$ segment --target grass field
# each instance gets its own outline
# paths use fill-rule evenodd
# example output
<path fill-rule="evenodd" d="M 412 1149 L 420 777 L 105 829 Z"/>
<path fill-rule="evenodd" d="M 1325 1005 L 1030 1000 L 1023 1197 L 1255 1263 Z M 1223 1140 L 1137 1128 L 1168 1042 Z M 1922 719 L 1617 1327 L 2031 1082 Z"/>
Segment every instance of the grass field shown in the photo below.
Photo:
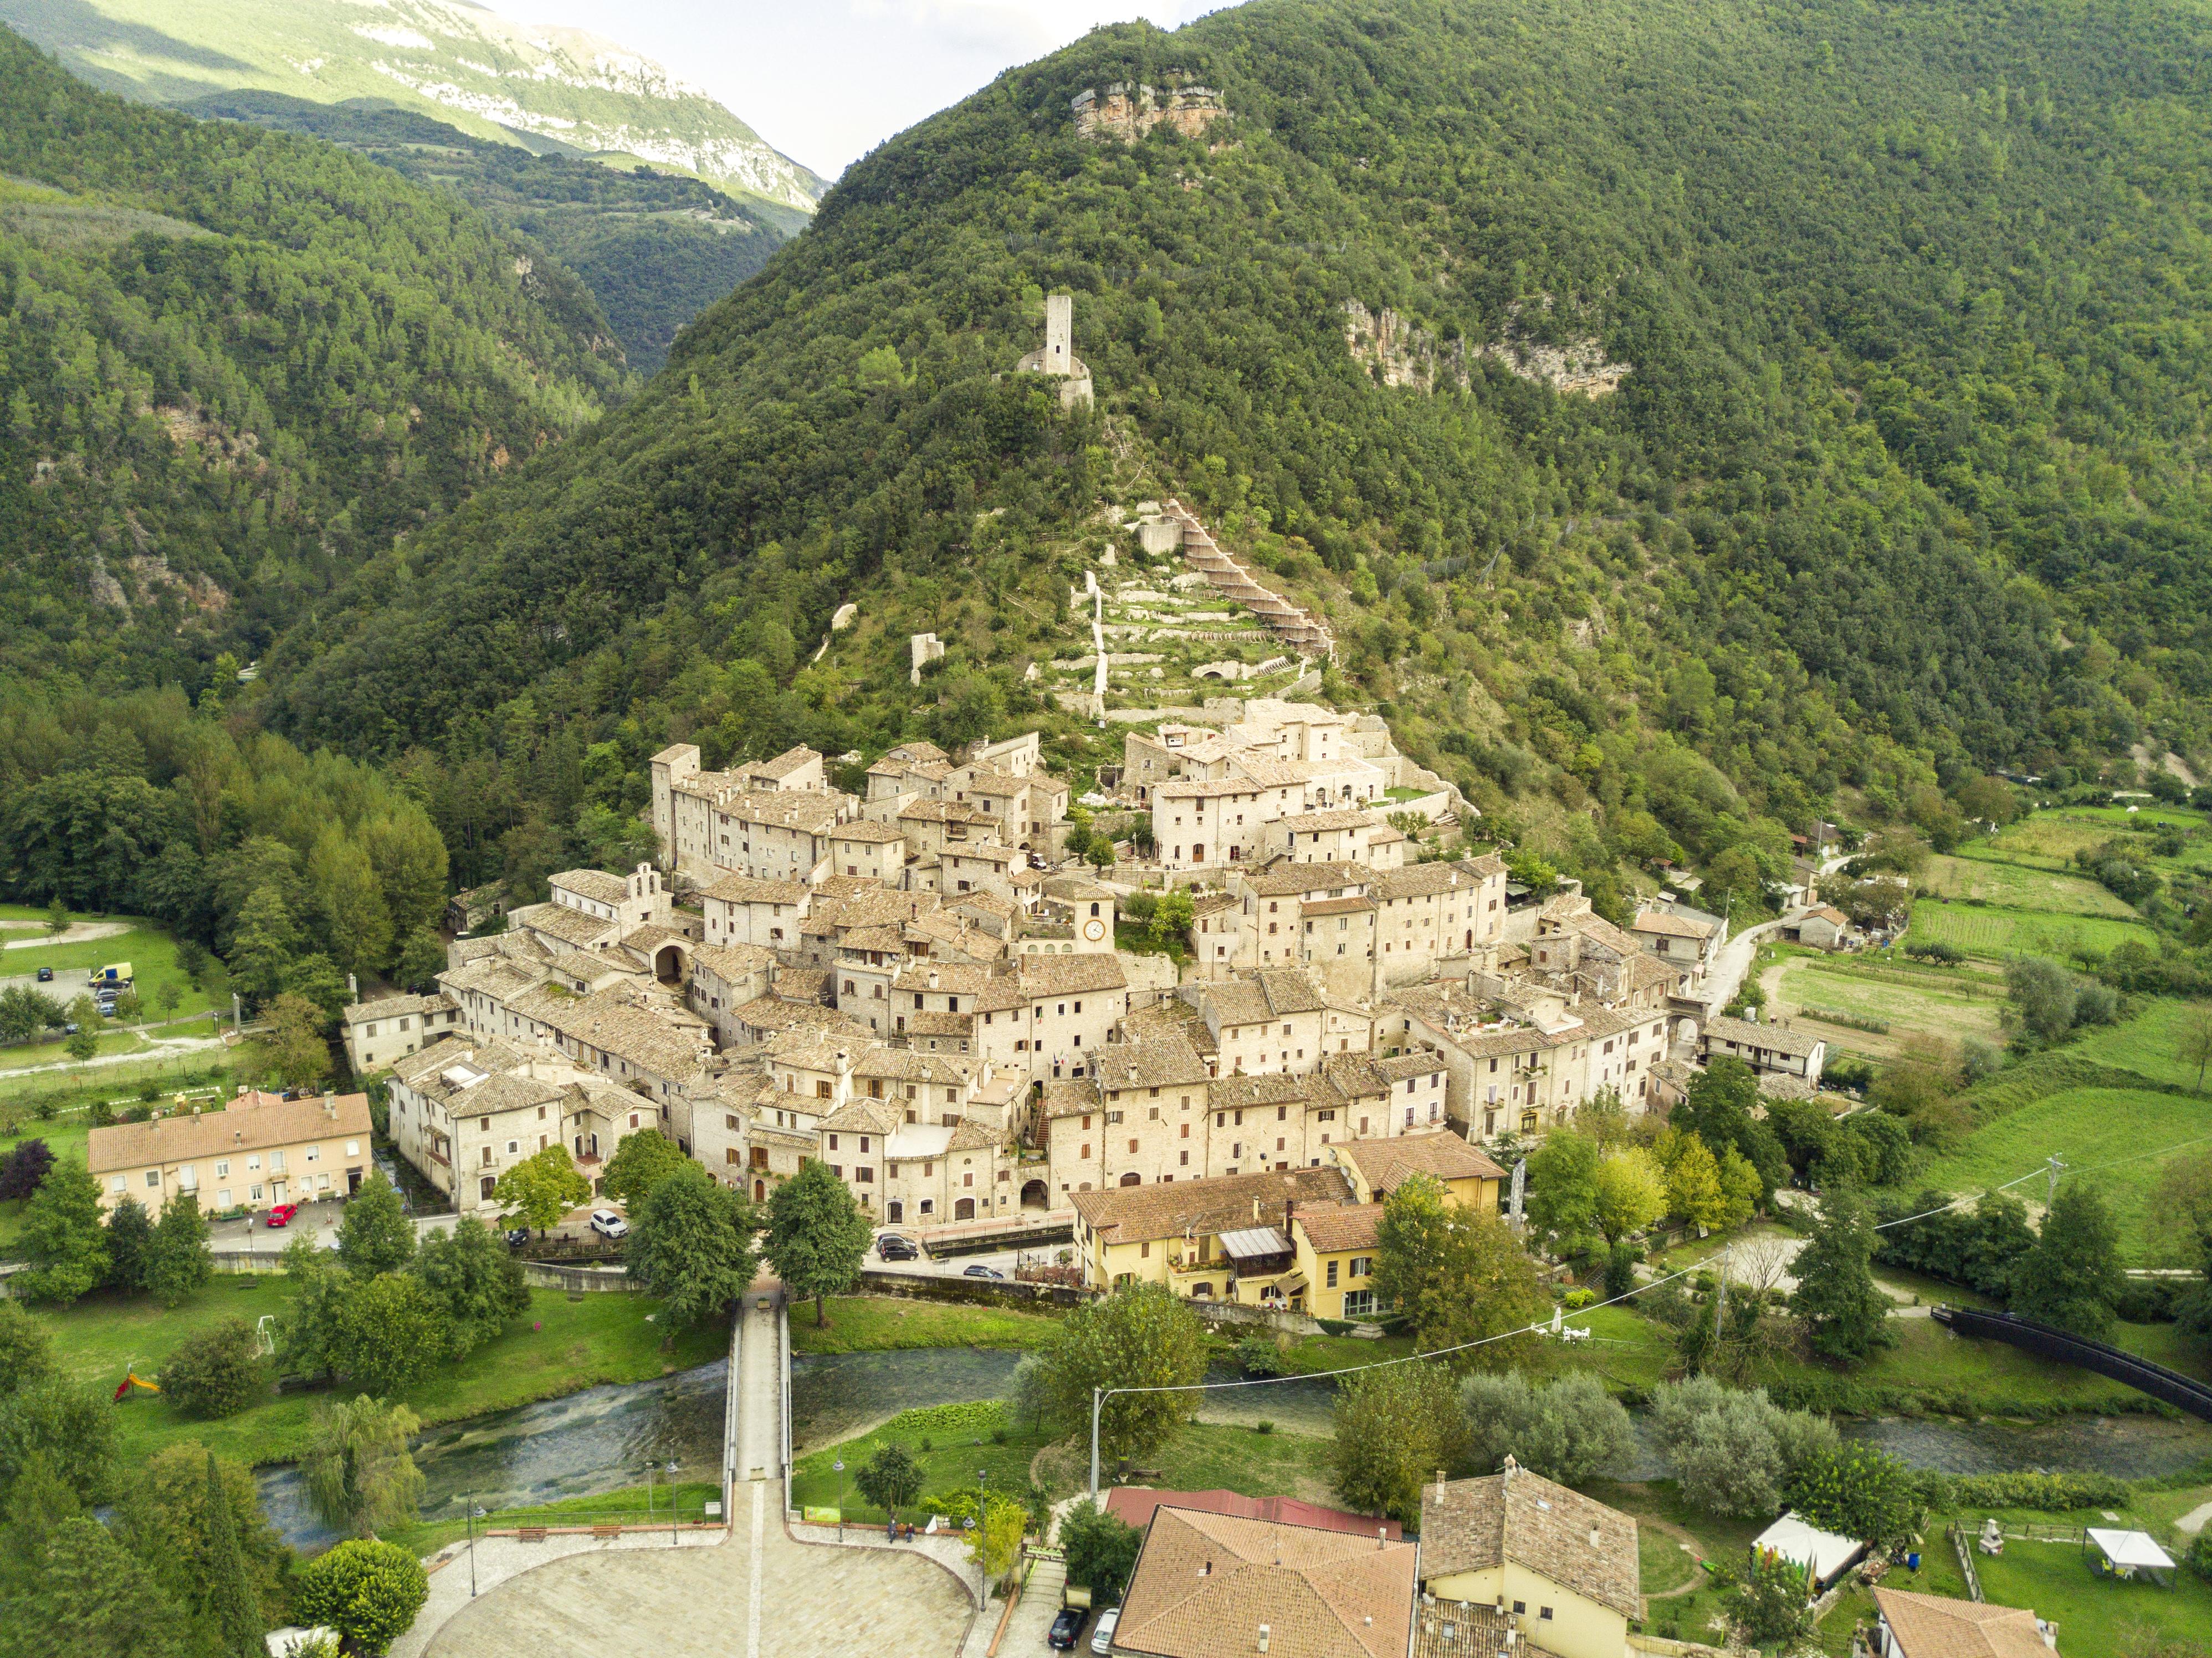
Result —
<path fill-rule="evenodd" d="M 827 1304 L 828 1327 L 817 1328 L 811 1303 L 793 1303 L 790 1318 L 792 1345 L 795 1353 L 838 1353 L 957 1345 L 991 1348 L 1030 1349 L 1045 1345 L 1060 1328 L 1057 1317 L 975 1304 L 920 1301 L 892 1297 L 860 1296 L 831 1298 Z"/>
<path fill-rule="evenodd" d="M 572 1301 L 558 1291 L 532 1291 L 530 1312 L 510 1330 L 403 1397 L 426 1424 L 458 1420 L 607 1383 L 640 1381 L 711 1361 L 726 1351 L 727 1331 L 714 1328 L 680 1335 L 668 1353 L 659 1350 L 663 1331 L 646 1318 L 659 1304 L 644 1297 L 595 1293 Z M 89 1386 L 112 1389 L 129 1366 L 149 1379 L 179 1343 L 233 1316 L 252 1321 L 283 1309 L 291 1290 L 283 1277 L 222 1277 L 173 1312 L 150 1298 L 96 1295 L 64 1309 L 39 1315 L 53 1333 L 57 1358 L 64 1374 Z M 139 1394 L 117 1408 L 125 1459 L 135 1462 L 180 1439 L 196 1439 L 221 1454 L 252 1464 L 289 1460 L 304 1446 L 315 1404 L 327 1394 L 310 1391 L 276 1395 L 234 1418 L 213 1421 L 189 1418 L 163 1399 Z"/>
<path fill-rule="evenodd" d="M 2102 1064 L 2135 1072 L 2155 1082 L 2196 1090 L 2199 1081 L 2197 1067 L 2183 1057 L 2183 1044 L 2191 1027 L 2212 1015 L 2212 1004 L 2163 999 L 2148 1002 L 2142 1013 L 2120 1024 L 2093 1030 L 2068 1046 L 2065 1051 Z M 2208 1085 L 2212 1085 L 2212 1073 L 2208 1073 Z"/>
<path fill-rule="evenodd" d="M 2212 1143 L 2212 1115 L 2203 1101 L 2188 1096 L 2135 1090 L 2075 1089 L 2051 1095 L 2009 1112 L 1975 1130 L 1959 1153 L 1931 1162 L 1915 1180 L 1915 1185 L 1960 1192 L 1980 1191 L 2031 1172 L 2054 1152 L 2105 1194 L 2120 1226 L 2124 1251 L 2130 1264 L 2154 1265 L 2149 1209 L 2151 1192 L 2166 1157 L 2144 1155 L 2185 1142 Z M 2033 1204 L 2040 1204 L 2045 1193 L 2040 1181 L 2031 1181 L 2018 1193 Z"/>
<path fill-rule="evenodd" d="M 672 1511 L 686 1522 L 703 1519 L 705 1503 L 720 1500 L 720 1489 L 718 1484 L 681 1482 L 672 1488 L 664 1482 L 565 1499 L 531 1508 L 494 1510 L 477 1524 L 476 1535 L 480 1539 L 490 1529 L 527 1525 L 562 1526 L 608 1521 L 635 1526 L 666 1521 Z M 390 1527 L 379 1533 L 382 1540 L 394 1543 L 418 1557 L 427 1556 L 470 1533 L 467 1521 L 413 1523 Z"/>
<path fill-rule="evenodd" d="M 1921 886 L 1926 894 L 1954 899 L 1970 899 L 2010 908 L 2127 919 L 2136 915 L 2131 907 L 2094 881 L 1984 856 L 1930 857 Z"/>
<path fill-rule="evenodd" d="M 1876 975 L 1846 965 L 1800 958 L 1784 963 L 1778 987 L 1782 1001 L 1814 1022 L 1819 1010 L 1887 1024 L 1891 1040 L 1923 1034 L 1953 1042 L 1969 1036 L 1992 1042 L 2001 1040 L 1999 1013 L 2002 990 L 1978 976 L 1964 974 L 1948 979 L 1935 974 Z M 1877 1046 L 1848 1026 L 1822 1032 L 1845 1045 L 1862 1049 Z"/>
<path fill-rule="evenodd" d="M 2041 955 L 2065 960 L 2077 949 L 2107 952 L 2121 943 L 2133 941 L 2155 950 L 2158 935 L 2145 925 L 2109 917 L 1984 907 L 1923 898 L 1913 904 L 1906 942 L 1949 944 L 1969 955 L 1994 959 L 2014 955 Z"/>

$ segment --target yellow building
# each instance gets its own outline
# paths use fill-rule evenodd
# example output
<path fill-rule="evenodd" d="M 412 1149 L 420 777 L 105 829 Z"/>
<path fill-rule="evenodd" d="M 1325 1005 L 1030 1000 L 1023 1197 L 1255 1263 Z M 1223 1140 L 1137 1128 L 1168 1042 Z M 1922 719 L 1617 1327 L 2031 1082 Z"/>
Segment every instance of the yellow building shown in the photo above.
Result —
<path fill-rule="evenodd" d="M 1075 1240 L 1089 1287 L 1103 1290 L 1130 1282 L 1162 1284 L 1185 1297 L 1289 1304 L 1296 1254 L 1285 1230 L 1289 1210 L 1350 1202 L 1352 1194 L 1345 1175 L 1337 1169 L 1302 1169 L 1073 1193 Z"/>
<path fill-rule="evenodd" d="M 1324 1319 L 1364 1319 L 1378 1310 L 1372 1288 L 1378 1226 L 1384 1207 L 1380 1202 L 1365 1204 L 1297 1206 L 1289 1220 L 1289 1236 L 1293 1248 L 1297 1281 L 1290 1298 L 1292 1309 Z"/>
<path fill-rule="evenodd" d="M 365 1094 L 285 1099 L 268 1093 L 240 1093 L 223 1108 L 191 1111 L 143 1122 L 93 1128 L 88 1135 L 88 1162 L 106 1211 L 130 1197 L 155 1214 L 173 1193 L 194 1193 L 203 1211 L 211 1213 L 346 1196 L 358 1188 L 370 1164 L 371 1119 Z"/>
<path fill-rule="evenodd" d="M 1499 1208 L 1499 1192 L 1509 1176 L 1498 1163 L 1455 1133 L 1443 1131 L 1328 1145 L 1322 1155 L 1345 1171 L 1359 1204 L 1381 1203 L 1410 1175 L 1424 1173 L 1443 1181 L 1450 1201 L 1494 1212 Z"/>
<path fill-rule="evenodd" d="M 1633 1518 L 1520 1467 L 1509 1457 L 1501 1473 L 1484 1478 L 1439 1482 L 1423 1488 L 1420 1569 L 1423 1589 L 1440 1604 L 1491 1606 L 1511 1617 L 1522 1643 L 1564 1658 L 1618 1658 L 1625 1649 L 1628 1621 L 1641 1615 L 1638 1531 Z"/>

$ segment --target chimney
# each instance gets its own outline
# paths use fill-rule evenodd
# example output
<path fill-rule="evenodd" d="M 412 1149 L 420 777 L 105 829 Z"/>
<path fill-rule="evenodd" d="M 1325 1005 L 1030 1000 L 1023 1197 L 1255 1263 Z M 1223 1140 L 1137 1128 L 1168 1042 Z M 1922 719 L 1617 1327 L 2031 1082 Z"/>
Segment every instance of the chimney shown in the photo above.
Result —
<path fill-rule="evenodd" d="M 1377 1540 L 1378 1552 L 1388 1547 L 1388 1538 L 1387 1527 L 1378 1526 L 1377 1530 Z"/>
<path fill-rule="evenodd" d="M 356 975 L 349 972 L 347 979 L 349 1000 L 356 1002 L 359 1000 Z"/>
<path fill-rule="evenodd" d="M 1601 1529 L 1594 1524 L 1589 1530 L 1589 1545 L 1595 1550 L 1601 1546 Z"/>

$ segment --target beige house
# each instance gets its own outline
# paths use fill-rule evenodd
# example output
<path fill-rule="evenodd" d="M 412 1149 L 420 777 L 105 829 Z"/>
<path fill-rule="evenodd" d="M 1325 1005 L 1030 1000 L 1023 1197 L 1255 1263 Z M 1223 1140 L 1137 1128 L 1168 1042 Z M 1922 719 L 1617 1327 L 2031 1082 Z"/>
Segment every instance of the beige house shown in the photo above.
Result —
<path fill-rule="evenodd" d="M 1878 1658 L 2047 1658 L 2057 1650 L 2057 1625 L 2038 1618 L 2033 1611 L 1878 1587 L 1873 1590 L 1880 1623 L 1874 1650 Z"/>
<path fill-rule="evenodd" d="M 1423 1487 L 1420 1570 L 1423 1590 L 1442 1606 L 1486 1606 L 1508 1612 L 1522 1643 L 1565 1658 L 1619 1658 L 1626 1649 L 1628 1621 L 1641 1616 L 1638 1529 L 1635 1519 L 1516 1466 L 1510 1456 L 1502 1473 L 1489 1477 L 1438 1483 Z"/>
<path fill-rule="evenodd" d="M 356 1076 L 366 1076 L 389 1066 L 441 1035 L 454 1033 L 462 1023 L 458 1003 L 443 992 L 428 995 L 400 994 L 347 1005 L 341 1013 L 344 1044 L 351 1068 Z"/>
<path fill-rule="evenodd" d="M 345 1196 L 358 1189 L 370 1165 L 371 1120 L 365 1094 L 285 1099 L 268 1093 L 242 1091 L 223 1107 L 92 1129 L 88 1135 L 88 1167 L 99 1186 L 102 1210 L 111 1210 L 128 1197 L 155 1214 L 173 1195 L 192 1194 L 204 1212 L 211 1214 Z"/>
<path fill-rule="evenodd" d="M 1258 1652 L 1272 1658 L 1406 1658 L 1413 1609 L 1419 1546 L 1381 1536 L 1179 1508 L 1164 1501 L 1152 1513 L 1122 1604 L 1110 1652 L 1157 1658 L 1243 1658 Z M 1469 1647 L 1467 1658 L 1492 1658 Z"/>
<path fill-rule="evenodd" d="M 1702 1065 L 1723 1056 L 1740 1059 L 1762 1077 L 1771 1075 L 1799 1078 L 1817 1087 L 1825 1061 L 1825 1040 L 1792 1029 L 1787 1023 L 1759 1023 L 1719 1016 L 1706 1023 L 1698 1037 L 1698 1057 Z"/>

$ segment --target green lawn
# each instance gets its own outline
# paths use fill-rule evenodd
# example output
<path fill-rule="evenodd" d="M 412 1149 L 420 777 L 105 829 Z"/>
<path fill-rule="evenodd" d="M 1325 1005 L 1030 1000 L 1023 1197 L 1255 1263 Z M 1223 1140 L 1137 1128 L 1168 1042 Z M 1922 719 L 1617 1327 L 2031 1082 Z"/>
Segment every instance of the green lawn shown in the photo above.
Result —
<path fill-rule="evenodd" d="M 811 1303 L 793 1303 L 789 1316 L 793 1351 L 797 1353 L 836 1353 L 959 1345 L 991 1348 L 1030 1349 L 1046 1345 L 1060 1327 L 1057 1316 L 1011 1310 L 994 1306 L 912 1300 L 894 1297 L 861 1296 L 833 1297 L 827 1303 L 828 1327 L 817 1328 Z"/>
<path fill-rule="evenodd" d="M 884 1522 L 884 1511 L 865 1503 L 853 1475 L 883 1444 L 897 1442 L 916 1458 L 925 1470 L 924 1499 L 975 1486 L 980 1469 L 992 1489 L 1018 1493 L 1028 1489 L 1031 1459 L 1048 1442 L 1041 1433 L 1010 1426 L 998 1401 L 982 1400 L 904 1412 L 867 1433 L 799 1456 L 793 1465 L 790 1503 L 795 1507 L 837 1508 L 842 1484 L 834 1465 L 842 1460 L 846 1468 L 842 1486 L 845 1515 L 849 1521 Z"/>
<path fill-rule="evenodd" d="M 2079 948 L 2107 953 L 2119 944 L 2133 941 L 2156 949 L 2158 934 L 2142 924 L 2104 917 L 2011 908 L 1993 908 L 1923 898 L 1913 903 L 1907 943 L 1946 943 L 1971 955 L 1995 958 L 2026 953 L 2065 959 Z"/>
<path fill-rule="evenodd" d="M 2040 1618 L 2057 1623 L 2060 1650 L 2069 1658 L 2119 1658 L 2120 1654 L 2138 1652 L 2137 1631 L 2152 1631 L 2171 1642 L 2212 1643 L 2212 1586 L 2185 1569 L 2177 1571 L 2172 1589 L 2144 1582 L 2125 1583 L 2095 1577 L 2077 1545 L 2008 1540 L 2002 1557 L 1976 1556 L 1975 1564 L 1988 1602 L 2033 1609 Z"/>
<path fill-rule="evenodd" d="M 660 1351 L 661 1327 L 646 1319 L 659 1305 L 648 1297 L 593 1293 L 572 1301 L 561 1292 L 538 1291 L 526 1316 L 507 1333 L 403 1397 L 426 1424 L 462 1419 L 604 1384 L 640 1381 L 711 1361 L 726 1351 L 727 1332 L 715 1328 L 683 1334 L 668 1353 Z M 283 1277 L 222 1276 L 173 1312 L 149 1298 L 95 1295 L 65 1309 L 44 1311 L 64 1373 L 88 1385 L 112 1390 L 129 1364 L 150 1380 L 178 1343 L 234 1315 L 252 1321 L 283 1309 L 291 1291 Z M 219 1453 L 252 1464 L 289 1460 L 302 1448 L 319 1389 L 276 1395 L 237 1416 L 216 1422 L 189 1418 L 162 1399 L 139 1394 L 118 1407 L 125 1458 L 139 1461 L 174 1441 L 195 1438 Z"/>
<path fill-rule="evenodd" d="M 1327 1460 L 1331 1442 L 1327 1437 L 1276 1430 L 1264 1434 L 1249 1426 L 1195 1423 L 1187 1424 L 1164 1449 L 1145 1461 L 1146 1468 L 1159 1472 L 1159 1479 L 1140 1482 L 1177 1490 L 1227 1489 L 1253 1497 L 1283 1496 L 1334 1504 L 1338 1501 L 1329 1483 Z"/>
<path fill-rule="evenodd" d="M 2124 1249 L 2130 1264 L 2154 1265 L 2149 1199 L 2163 1160 L 2142 1157 L 2147 1151 L 2212 1135 L 2212 1114 L 2201 1099 L 2139 1090 L 2075 1089 L 2056 1093 L 2009 1112 L 1972 1132 L 1958 1154 L 1932 1161 L 1915 1179 L 1914 1185 L 1962 1193 L 1988 1188 L 2030 1172 L 2054 1152 L 2105 1193 L 2121 1227 Z M 2040 1181 L 2015 1189 L 2028 1200 L 2039 1203 L 2045 1193 Z M 2116 1063 L 2132 1057 L 2120 1047 L 2111 1056 Z"/>
<path fill-rule="evenodd" d="M 1979 856 L 1931 857 L 1922 880 L 1923 890 L 1948 898 L 1977 900 L 2003 908 L 2127 919 L 2135 916 L 2134 908 L 2099 884 L 2083 878 L 2029 866 L 2002 858 L 1992 850 Z"/>

